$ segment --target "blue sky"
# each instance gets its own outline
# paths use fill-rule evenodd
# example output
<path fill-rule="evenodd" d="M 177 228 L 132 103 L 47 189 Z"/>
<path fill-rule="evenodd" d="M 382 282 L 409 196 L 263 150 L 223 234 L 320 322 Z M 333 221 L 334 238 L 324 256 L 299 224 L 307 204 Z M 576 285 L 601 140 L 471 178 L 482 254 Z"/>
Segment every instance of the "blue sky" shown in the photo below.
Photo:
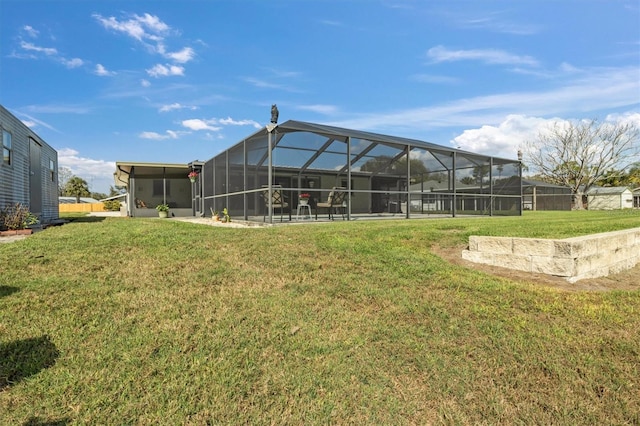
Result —
<path fill-rule="evenodd" d="M 59 152 L 59 164 L 87 180 L 92 191 L 109 192 L 116 161 L 183 162 L 208 159 L 269 123 L 271 103 L 279 105 L 280 123 L 290 119 L 328 124 L 422 140 L 513 159 L 520 145 L 553 119 L 593 119 L 640 122 L 640 6 L 636 0 L 451 0 L 429 1 L 389 0 L 142 0 L 136 1 L 46 0 L 2 0 L 0 7 L 0 102 Z"/>

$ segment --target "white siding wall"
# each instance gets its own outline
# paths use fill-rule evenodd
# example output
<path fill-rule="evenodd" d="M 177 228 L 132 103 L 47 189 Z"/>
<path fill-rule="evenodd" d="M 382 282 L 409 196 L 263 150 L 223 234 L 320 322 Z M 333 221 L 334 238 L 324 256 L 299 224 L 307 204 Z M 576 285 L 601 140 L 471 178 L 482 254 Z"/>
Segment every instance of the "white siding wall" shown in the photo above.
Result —
<path fill-rule="evenodd" d="M 629 189 L 619 194 L 608 194 L 588 195 L 588 206 L 589 210 L 610 210 L 628 208 L 633 208 L 633 194 Z"/>

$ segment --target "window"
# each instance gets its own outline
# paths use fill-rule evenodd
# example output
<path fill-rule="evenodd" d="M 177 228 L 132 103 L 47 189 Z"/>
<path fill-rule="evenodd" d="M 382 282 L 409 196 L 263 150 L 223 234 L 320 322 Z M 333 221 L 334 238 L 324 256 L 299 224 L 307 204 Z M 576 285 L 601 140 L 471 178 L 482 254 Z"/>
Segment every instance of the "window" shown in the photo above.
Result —
<path fill-rule="evenodd" d="M 55 174 L 55 164 L 53 160 L 50 160 L 49 163 L 50 173 L 51 179 L 54 183 L 56 181 Z"/>
<path fill-rule="evenodd" d="M 3 149 L 3 163 L 9 165 L 11 164 L 12 156 L 12 134 L 7 131 L 3 129 L 2 133 Z"/>

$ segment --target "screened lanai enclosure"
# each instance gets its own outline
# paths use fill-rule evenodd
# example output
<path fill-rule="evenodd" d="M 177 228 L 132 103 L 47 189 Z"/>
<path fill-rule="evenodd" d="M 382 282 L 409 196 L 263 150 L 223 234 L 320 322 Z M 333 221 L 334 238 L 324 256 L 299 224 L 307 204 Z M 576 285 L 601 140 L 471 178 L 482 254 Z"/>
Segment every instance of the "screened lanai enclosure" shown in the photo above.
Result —
<path fill-rule="evenodd" d="M 521 163 L 516 160 L 499 158 L 453 149 L 427 142 L 292 120 L 277 125 L 271 124 L 206 162 L 194 162 L 188 165 L 200 174 L 192 185 L 194 214 L 207 217 L 226 208 L 231 217 L 252 221 L 274 222 L 309 219 L 315 220 L 395 217 L 410 218 L 432 215 L 521 215 Z"/>

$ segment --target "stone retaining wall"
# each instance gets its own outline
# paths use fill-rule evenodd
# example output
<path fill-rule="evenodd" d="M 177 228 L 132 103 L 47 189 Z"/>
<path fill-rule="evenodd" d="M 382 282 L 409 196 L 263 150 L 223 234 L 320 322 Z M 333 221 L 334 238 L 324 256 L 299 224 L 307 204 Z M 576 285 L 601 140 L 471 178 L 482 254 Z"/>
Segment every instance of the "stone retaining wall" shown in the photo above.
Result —
<path fill-rule="evenodd" d="M 472 236 L 469 239 L 469 248 L 462 253 L 462 257 L 469 261 L 536 273 L 543 273 L 563 277 L 571 282 L 586 278 L 605 276 L 632 268 L 640 262 L 640 228 L 625 230 L 564 239 L 544 239 Z"/>

